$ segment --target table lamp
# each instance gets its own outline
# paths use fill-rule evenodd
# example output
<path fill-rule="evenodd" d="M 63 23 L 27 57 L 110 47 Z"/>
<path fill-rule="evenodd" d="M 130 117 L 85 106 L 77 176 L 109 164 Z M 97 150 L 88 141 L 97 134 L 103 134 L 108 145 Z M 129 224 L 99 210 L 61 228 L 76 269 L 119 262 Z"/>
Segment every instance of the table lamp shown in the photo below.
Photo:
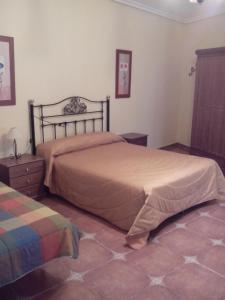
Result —
<path fill-rule="evenodd" d="M 17 151 L 17 139 L 21 138 L 21 135 L 19 131 L 16 127 L 14 127 L 10 129 L 7 135 L 7 138 L 12 141 L 13 141 L 13 152 L 14 152 L 12 156 L 11 154 L 11 158 L 17 159 L 21 157 L 21 153 L 20 155 Z"/>

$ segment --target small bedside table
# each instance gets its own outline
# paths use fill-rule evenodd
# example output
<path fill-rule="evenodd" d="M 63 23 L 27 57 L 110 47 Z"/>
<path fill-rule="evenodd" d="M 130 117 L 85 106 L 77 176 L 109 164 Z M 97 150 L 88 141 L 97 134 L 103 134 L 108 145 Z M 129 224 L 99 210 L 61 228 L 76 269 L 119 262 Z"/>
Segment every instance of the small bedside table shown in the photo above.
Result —
<path fill-rule="evenodd" d="M 147 139 L 148 135 L 144 134 L 136 133 L 128 133 L 126 134 L 122 134 L 121 137 L 122 137 L 129 143 L 137 145 L 147 146 Z"/>
<path fill-rule="evenodd" d="M 35 156 L 28 154 L 24 154 L 18 159 L 10 158 L 6 158 L 0 159 L 0 181 L 8 185 L 19 192 L 35 199 L 40 198 L 44 193 L 44 184 L 43 186 L 45 166 L 44 159 L 41 157 Z"/>

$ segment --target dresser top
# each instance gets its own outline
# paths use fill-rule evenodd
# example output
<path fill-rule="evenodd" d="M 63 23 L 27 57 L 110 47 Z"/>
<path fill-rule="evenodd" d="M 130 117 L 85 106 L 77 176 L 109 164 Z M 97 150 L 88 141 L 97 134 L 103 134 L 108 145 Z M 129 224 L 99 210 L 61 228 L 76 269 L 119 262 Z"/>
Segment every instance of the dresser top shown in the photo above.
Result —
<path fill-rule="evenodd" d="M 121 136 L 126 139 L 135 139 L 145 137 L 149 136 L 147 134 L 137 133 L 135 133 L 131 132 L 131 133 L 122 134 Z"/>
<path fill-rule="evenodd" d="M 0 165 L 7 167 L 10 167 L 17 166 L 21 165 L 38 161 L 42 161 L 43 159 L 43 158 L 39 156 L 35 156 L 30 154 L 24 154 L 19 158 L 18 159 L 12 158 L 8 158 L 10 157 L 0 159 Z"/>

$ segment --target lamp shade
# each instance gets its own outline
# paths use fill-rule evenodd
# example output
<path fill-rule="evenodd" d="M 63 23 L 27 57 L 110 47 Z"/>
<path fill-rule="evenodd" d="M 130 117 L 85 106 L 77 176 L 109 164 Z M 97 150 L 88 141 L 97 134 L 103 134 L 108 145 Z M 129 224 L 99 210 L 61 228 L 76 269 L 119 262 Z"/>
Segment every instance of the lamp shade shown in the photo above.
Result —
<path fill-rule="evenodd" d="M 7 135 L 7 138 L 10 140 L 19 139 L 21 138 L 21 134 L 19 130 L 15 127 L 12 127 L 9 131 Z"/>

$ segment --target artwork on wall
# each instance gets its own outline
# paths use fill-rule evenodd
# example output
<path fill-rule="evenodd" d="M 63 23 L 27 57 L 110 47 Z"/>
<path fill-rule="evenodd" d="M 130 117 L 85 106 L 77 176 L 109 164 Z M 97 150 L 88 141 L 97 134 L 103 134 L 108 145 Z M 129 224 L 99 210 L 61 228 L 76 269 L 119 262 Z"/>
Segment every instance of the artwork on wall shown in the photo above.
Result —
<path fill-rule="evenodd" d="M 130 97 L 131 83 L 131 77 L 132 57 L 132 51 L 116 49 L 116 78 L 115 97 L 118 98 L 128 98 Z"/>
<path fill-rule="evenodd" d="M 15 105 L 16 100 L 15 93 L 15 80 L 14 59 L 14 41 L 12 37 L 0 36 L 0 105 Z"/>

